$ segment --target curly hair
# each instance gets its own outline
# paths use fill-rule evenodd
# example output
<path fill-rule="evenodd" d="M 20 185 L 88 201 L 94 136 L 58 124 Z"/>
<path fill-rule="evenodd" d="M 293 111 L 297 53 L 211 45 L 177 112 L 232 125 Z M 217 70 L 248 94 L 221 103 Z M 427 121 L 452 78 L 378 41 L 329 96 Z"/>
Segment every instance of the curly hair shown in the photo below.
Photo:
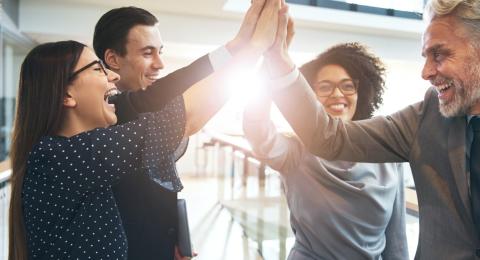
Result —
<path fill-rule="evenodd" d="M 385 66 L 378 57 L 367 51 L 365 47 L 358 43 L 345 43 L 334 46 L 322 53 L 315 59 L 303 65 L 300 70 L 310 85 L 313 86 L 318 71 L 327 65 L 338 65 L 345 69 L 349 76 L 359 81 L 357 107 L 352 120 L 360 120 L 372 117 L 373 113 L 382 103 L 382 97 L 384 90 L 385 80 L 384 82 Z"/>

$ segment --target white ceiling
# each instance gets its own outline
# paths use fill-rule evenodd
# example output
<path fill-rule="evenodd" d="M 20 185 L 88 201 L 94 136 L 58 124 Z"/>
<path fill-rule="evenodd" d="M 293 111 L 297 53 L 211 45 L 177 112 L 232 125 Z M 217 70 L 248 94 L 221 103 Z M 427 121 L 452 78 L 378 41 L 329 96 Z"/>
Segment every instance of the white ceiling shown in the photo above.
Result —
<path fill-rule="evenodd" d="M 160 29 L 166 46 L 165 56 L 170 64 L 184 64 L 232 38 L 240 26 L 243 15 L 251 0 L 116 0 L 112 1 L 98 0 L 20 0 L 20 30 L 38 42 L 55 41 L 69 38 L 90 44 L 95 23 L 103 13 L 113 8 L 132 5 L 147 9 L 158 17 Z M 301 63 L 320 51 L 336 43 L 351 41 L 359 41 L 369 46 L 384 59 L 412 62 L 417 62 L 420 58 L 420 39 L 423 28 L 422 21 L 350 12 L 296 5 L 290 5 L 290 14 L 295 19 L 296 33 L 291 50 Z"/>
<path fill-rule="evenodd" d="M 244 11 L 248 8 L 250 0 L 108 0 L 20 0 L 19 31 L 39 42 L 73 39 L 90 44 L 95 24 L 103 13 L 113 8 L 132 5 L 148 9 L 158 17 L 160 30 L 166 47 L 164 57 L 167 68 L 162 72 L 167 73 L 190 62 L 233 37 L 240 26 Z M 370 47 L 371 50 L 387 63 L 389 73 L 387 79 L 389 89 L 384 98 L 385 104 L 390 105 L 383 112 L 395 111 L 414 99 L 420 99 L 424 89 L 417 87 L 425 85 L 419 76 L 422 64 L 421 51 L 421 33 L 424 27 L 423 22 L 404 19 L 295 5 L 290 5 L 290 13 L 296 24 L 296 33 L 291 49 L 292 55 L 297 64 L 301 64 L 332 45 L 343 42 L 358 41 Z"/>

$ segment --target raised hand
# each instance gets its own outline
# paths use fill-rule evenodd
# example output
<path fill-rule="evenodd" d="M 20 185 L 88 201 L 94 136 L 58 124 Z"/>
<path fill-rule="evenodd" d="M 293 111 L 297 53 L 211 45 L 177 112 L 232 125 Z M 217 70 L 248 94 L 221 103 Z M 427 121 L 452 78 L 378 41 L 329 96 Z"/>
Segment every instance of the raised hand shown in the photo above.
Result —
<path fill-rule="evenodd" d="M 277 33 L 279 17 L 279 13 L 281 6 L 281 0 L 266 0 L 264 7 L 259 18 L 254 32 L 252 37 L 250 41 L 250 46 L 255 50 L 263 53 L 264 52 L 271 47 L 274 42 Z"/>
<path fill-rule="evenodd" d="M 294 64 L 291 59 L 288 53 L 288 48 L 293 38 L 294 32 L 294 24 L 292 18 L 288 14 L 288 7 L 283 0 L 282 1 L 282 6 L 278 18 L 278 29 L 276 35 L 275 40 L 273 44 L 265 53 L 265 60 L 270 77 L 276 78 L 287 74 L 293 70 Z"/>
<path fill-rule="evenodd" d="M 264 7 L 266 0 L 253 0 L 252 3 L 245 16 L 241 26 L 235 38 L 226 44 L 226 47 L 229 51 L 233 55 L 246 46 L 246 45 L 250 40 L 256 28 L 257 22 Z"/>
<path fill-rule="evenodd" d="M 242 61 L 239 64 L 249 63 L 258 59 L 274 42 L 278 27 L 278 17 L 282 0 L 253 0 L 251 5 L 244 18 L 243 22 L 239 31 L 233 40 L 227 43 L 226 47 L 232 55 L 238 55 L 243 57 Z"/>

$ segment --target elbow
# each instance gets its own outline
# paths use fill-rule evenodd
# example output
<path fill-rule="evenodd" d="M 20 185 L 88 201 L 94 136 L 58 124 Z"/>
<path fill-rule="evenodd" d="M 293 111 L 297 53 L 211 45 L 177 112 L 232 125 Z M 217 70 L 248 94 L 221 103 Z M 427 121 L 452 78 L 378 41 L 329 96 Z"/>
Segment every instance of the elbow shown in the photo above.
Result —
<path fill-rule="evenodd" d="M 188 121 L 185 127 L 185 135 L 186 137 L 191 136 L 195 134 L 201 130 L 202 128 L 202 126 L 198 126 L 194 124 L 188 124 Z"/>
<path fill-rule="evenodd" d="M 186 115 L 185 134 L 186 137 L 194 135 L 202 129 L 204 124 L 203 124 L 197 120 L 196 121 L 194 116 L 192 116 L 192 113 L 187 112 Z"/>
<path fill-rule="evenodd" d="M 339 151 L 338 147 L 342 147 L 343 145 L 335 143 L 337 142 L 336 138 L 331 138 L 319 139 L 314 137 L 316 136 L 312 136 L 307 140 L 305 137 L 302 141 L 307 151 L 314 155 L 322 158 L 326 160 L 337 160 L 339 156 Z"/>

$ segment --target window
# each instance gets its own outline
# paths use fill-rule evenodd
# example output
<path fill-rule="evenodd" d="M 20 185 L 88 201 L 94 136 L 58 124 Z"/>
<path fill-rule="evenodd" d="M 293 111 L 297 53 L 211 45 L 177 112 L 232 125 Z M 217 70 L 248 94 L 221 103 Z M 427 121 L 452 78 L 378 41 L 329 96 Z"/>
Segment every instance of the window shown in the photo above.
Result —
<path fill-rule="evenodd" d="M 364 13 L 366 13 L 414 19 L 422 19 L 422 15 L 425 4 L 425 0 L 404 0 L 400 1 L 396 0 L 287 0 L 289 3 L 306 5 L 342 10 Z"/>

